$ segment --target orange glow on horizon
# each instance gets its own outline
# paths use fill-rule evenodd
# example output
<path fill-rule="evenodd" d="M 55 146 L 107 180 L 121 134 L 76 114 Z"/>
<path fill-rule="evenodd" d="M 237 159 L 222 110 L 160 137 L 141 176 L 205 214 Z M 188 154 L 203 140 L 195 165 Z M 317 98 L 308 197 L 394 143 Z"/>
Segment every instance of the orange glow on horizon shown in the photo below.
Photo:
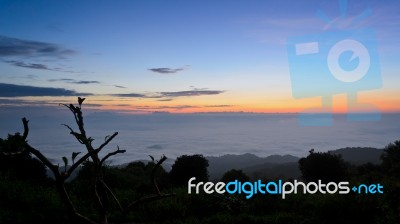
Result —
<path fill-rule="evenodd" d="M 228 103 L 213 104 L 196 101 L 187 102 L 186 100 L 179 100 L 168 102 L 161 102 L 129 101 L 124 104 L 119 104 L 117 100 L 111 101 L 112 103 L 103 104 L 101 108 L 103 110 L 108 110 L 138 113 L 164 112 L 173 113 L 193 113 L 216 112 L 239 112 L 262 113 L 298 113 L 310 108 L 320 108 L 322 104 L 321 98 L 306 99 L 291 99 L 271 100 L 266 103 L 262 100 L 253 99 L 253 102 L 236 102 L 236 104 L 230 104 L 229 101 L 224 101 Z M 398 103 L 394 103 L 394 99 L 389 99 L 383 100 L 379 97 L 371 97 L 362 95 L 357 99 L 361 103 L 368 103 L 376 106 L 379 111 L 384 112 L 399 112 Z M 332 107 L 331 111 L 334 113 L 348 113 L 347 96 L 344 94 L 343 94 L 332 97 Z M 356 112 L 368 112 L 363 109 L 358 108 Z"/>
<path fill-rule="evenodd" d="M 308 99 L 295 99 L 288 93 L 274 95 L 270 94 L 257 94 L 232 93 L 214 96 L 205 96 L 183 97 L 176 98 L 169 100 L 162 100 L 155 98 L 120 98 L 109 96 L 100 95 L 88 96 L 83 107 L 101 111 L 113 111 L 125 113 L 150 113 L 157 112 L 180 113 L 230 112 L 269 113 L 300 113 L 309 108 L 321 108 L 322 102 L 321 98 L 317 97 Z M 400 112 L 400 100 L 397 96 L 399 95 L 399 91 L 382 91 L 361 92 L 358 96 L 358 103 L 367 103 L 375 105 L 377 109 L 383 113 L 393 113 Z M 38 102 L 32 105 L 42 106 L 59 106 L 60 103 L 70 104 L 71 103 L 76 104 L 76 97 L 25 97 L 20 99 L 31 102 Z M 347 94 L 340 94 L 332 97 L 332 107 L 331 111 L 334 113 L 348 113 Z M 367 112 L 362 108 L 358 108 L 357 112 Z"/>

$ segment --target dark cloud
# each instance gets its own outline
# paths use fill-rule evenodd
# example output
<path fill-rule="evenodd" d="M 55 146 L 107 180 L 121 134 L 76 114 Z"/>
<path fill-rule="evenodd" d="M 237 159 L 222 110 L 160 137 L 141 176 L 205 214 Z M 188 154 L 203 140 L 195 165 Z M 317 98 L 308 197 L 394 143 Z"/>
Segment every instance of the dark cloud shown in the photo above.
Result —
<path fill-rule="evenodd" d="M 111 94 L 111 96 L 120 97 L 125 97 L 140 98 L 145 98 L 146 96 L 145 94 L 133 93 L 129 93 L 125 94 Z"/>
<path fill-rule="evenodd" d="M 0 83 L 0 97 L 15 97 L 36 96 L 84 96 L 91 95 L 93 94 L 85 93 L 78 93 L 75 91 L 62 88 L 39 87 L 32 86 L 18 85 L 12 84 Z"/>
<path fill-rule="evenodd" d="M 47 81 L 52 82 L 58 82 L 58 81 L 70 83 L 75 84 L 100 84 L 100 82 L 98 81 L 94 81 L 78 80 L 66 78 L 62 78 L 64 79 L 50 79 Z"/>
<path fill-rule="evenodd" d="M 70 49 L 66 49 L 55 44 L 35 41 L 25 40 L 9 37 L 4 36 L 0 36 L 0 56 L 36 56 L 42 57 L 40 56 L 50 57 L 63 58 L 66 56 L 76 53 L 76 51 Z"/>
<path fill-rule="evenodd" d="M 151 68 L 147 70 L 157 73 L 164 74 L 172 74 L 182 71 L 186 69 L 186 67 L 182 67 L 178 68 Z"/>
<path fill-rule="evenodd" d="M 114 87 L 119 88 L 126 88 L 126 87 L 118 85 L 114 85 Z"/>
<path fill-rule="evenodd" d="M 168 92 L 161 92 L 160 94 L 164 97 L 175 97 L 190 96 L 194 96 L 211 95 L 217 95 L 223 93 L 224 93 L 224 91 L 218 90 L 188 90 L 190 91 L 186 91 Z"/>

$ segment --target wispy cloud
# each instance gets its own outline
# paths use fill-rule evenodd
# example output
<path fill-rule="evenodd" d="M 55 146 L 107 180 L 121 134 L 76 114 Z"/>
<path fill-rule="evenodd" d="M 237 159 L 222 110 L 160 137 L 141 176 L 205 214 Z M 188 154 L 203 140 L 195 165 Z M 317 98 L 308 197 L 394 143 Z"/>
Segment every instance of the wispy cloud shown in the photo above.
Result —
<path fill-rule="evenodd" d="M 38 96 L 82 96 L 93 95 L 89 93 L 79 93 L 73 90 L 70 90 L 62 88 L 40 87 L 22 85 L 8 84 L 4 83 L 0 83 L 0 97 L 17 97 Z"/>
<path fill-rule="evenodd" d="M 133 107 L 137 110 L 153 111 L 156 110 L 180 110 L 196 108 L 200 108 L 200 106 L 186 105 L 167 106 L 166 106 L 162 105 L 163 106 L 139 106 Z"/>
<path fill-rule="evenodd" d="M 189 67 L 187 66 L 183 67 L 177 68 L 169 68 L 165 67 L 153 68 L 148 69 L 148 70 L 156 73 L 165 74 L 174 74 L 181 71 L 185 70 Z"/>
<path fill-rule="evenodd" d="M 124 107 L 133 106 L 131 104 L 115 104 L 117 105 L 113 105 L 116 106 Z"/>
<path fill-rule="evenodd" d="M 146 95 L 145 94 L 135 93 L 128 93 L 124 94 L 111 94 L 111 96 L 120 97 L 124 97 L 139 98 L 146 98 Z"/>
<path fill-rule="evenodd" d="M 10 37 L 0 35 L 0 57 L 5 58 L 12 59 L 2 61 L 14 66 L 25 68 L 52 71 L 73 73 L 77 73 L 76 71 L 66 70 L 66 69 L 49 66 L 40 62 L 38 64 L 37 60 L 43 61 L 43 58 L 46 58 L 46 61 L 53 60 L 65 59 L 66 58 L 77 53 L 77 51 L 70 49 L 65 48 L 59 45 L 51 43 L 36 41 L 26 40 Z M 23 61 L 20 59 L 23 58 Z"/>
<path fill-rule="evenodd" d="M 219 90 L 197 89 L 193 89 L 193 90 L 184 91 L 166 92 L 146 93 L 142 94 L 143 93 L 128 93 L 114 94 L 110 94 L 111 96 L 120 97 L 144 98 L 152 98 L 156 99 L 161 98 L 157 101 L 172 101 L 174 97 L 175 98 L 180 97 L 192 97 L 197 96 L 212 95 L 216 95 L 224 93 L 226 91 L 220 90 Z"/>
<path fill-rule="evenodd" d="M 209 108 L 221 108 L 232 107 L 232 105 L 161 105 L 157 106 L 155 105 L 150 106 L 146 105 L 138 106 L 134 106 L 130 105 L 137 111 L 149 112 L 162 111 L 168 111 L 172 110 L 179 111 L 189 109 Z"/>
<path fill-rule="evenodd" d="M 160 94 L 164 97 L 175 97 L 190 96 L 194 96 L 211 95 L 217 95 L 225 92 L 221 90 L 199 90 L 195 89 L 197 90 L 182 91 L 172 92 L 161 92 Z"/>
<path fill-rule="evenodd" d="M 16 98 L 10 98 L 4 99 L 6 98 L 0 98 L 0 104 L 2 107 L 7 106 L 12 106 L 10 107 L 17 106 L 19 107 L 24 106 L 36 106 L 40 107 L 49 106 L 54 106 L 59 105 L 60 102 L 56 102 L 49 100 L 50 101 L 36 100 L 27 100 Z"/>
<path fill-rule="evenodd" d="M 79 80 L 72 79 L 66 78 L 62 78 L 64 79 L 50 79 L 47 81 L 52 82 L 64 82 L 74 84 L 100 84 L 100 82 L 98 81 Z"/>
<path fill-rule="evenodd" d="M 0 36 L 0 56 L 6 57 L 7 56 L 24 56 L 49 57 L 64 58 L 77 52 L 75 50 L 67 49 L 55 44 L 36 41 L 25 40 L 4 36 Z"/>
<path fill-rule="evenodd" d="M 47 81 L 52 82 L 56 82 L 60 81 L 67 82 L 76 81 L 73 79 L 67 78 L 64 78 L 60 79 L 50 79 Z"/>
<path fill-rule="evenodd" d="M 49 70 L 54 71 L 54 69 L 51 69 L 47 67 L 47 66 L 43 64 L 33 63 L 25 63 L 20 61 L 16 61 L 10 60 L 12 61 L 5 61 L 6 63 L 19 67 L 35 69 L 45 70 Z"/>
<path fill-rule="evenodd" d="M 100 84 L 100 82 L 98 81 L 76 81 L 71 83 L 78 84 Z"/>
<path fill-rule="evenodd" d="M 160 99 L 156 101 L 166 102 L 171 101 L 174 99 L 168 98 L 166 99 Z"/>
<path fill-rule="evenodd" d="M 28 63 L 20 61 L 10 60 L 6 61 L 4 61 L 4 62 L 12 65 L 18 67 L 34 69 L 43 70 L 53 71 L 62 72 L 73 73 L 77 73 L 76 71 L 66 70 L 59 68 L 52 68 L 44 64 L 38 63 Z"/>
<path fill-rule="evenodd" d="M 212 108 L 222 108 L 227 107 L 231 107 L 234 105 L 207 105 L 203 107 Z"/>
<path fill-rule="evenodd" d="M 119 88 L 127 88 L 125 86 L 115 85 L 114 86 L 114 87 Z"/>
<path fill-rule="evenodd" d="M 37 69 L 41 70 L 45 70 L 59 72 L 76 73 L 80 73 L 80 72 L 69 70 L 64 69 L 60 68 L 52 68 L 44 64 L 38 63 L 27 63 L 20 61 L 16 61 L 13 60 L 9 61 L 4 61 L 4 62 L 9 64 L 15 66 L 23 68 Z"/>

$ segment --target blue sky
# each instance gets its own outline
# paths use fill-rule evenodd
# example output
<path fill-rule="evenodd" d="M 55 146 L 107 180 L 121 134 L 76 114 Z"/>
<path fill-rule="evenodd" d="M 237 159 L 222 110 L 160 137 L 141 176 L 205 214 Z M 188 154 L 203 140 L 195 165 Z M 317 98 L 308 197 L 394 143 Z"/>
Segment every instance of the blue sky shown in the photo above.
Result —
<path fill-rule="evenodd" d="M 4 89 L 0 93 L 0 104 L 9 106 L 32 105 L 72 101 L 75 95 L 87 95 L 88 100 L 96 109 L 141 112 L 161 111 L 178 112 L 218 111 L 285 112 L 299 112 L 304 105 L 314 104 L 319 99 L 295 100 L 292 95 L 286 45 L 288 37 L 293 36 L 370 27 L 376 31 L 383 84 L 381 88 L 365 95 L 385 111 L 399 111 L 399 67 L 398 63 L 400 32 L 399 19 L 400 4 L 396 1 L 348 1 L 346 18 L 341 22 L 339 1 L 139 1 L 14 1 L 0 0 L 0 83 Z M 371 15 L 350 27 L 350 22 L 367 8 L 371 9 Z M 319 9 L 333 20 L 330 25 L 314 15 Z"/>

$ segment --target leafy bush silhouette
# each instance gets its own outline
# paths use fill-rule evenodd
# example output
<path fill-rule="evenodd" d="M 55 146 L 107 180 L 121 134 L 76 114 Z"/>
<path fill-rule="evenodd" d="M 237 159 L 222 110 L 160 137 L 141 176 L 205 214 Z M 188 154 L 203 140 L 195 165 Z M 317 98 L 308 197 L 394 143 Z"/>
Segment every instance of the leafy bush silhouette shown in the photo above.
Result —
<path fill-rule="evenodd" d="M 382 166 L 386 173 L 393 177 L 392 178 L 399 180 L 400 178 L 400 140 L 399 140 L 392 143 L 391 143 L 385 147 L 384 152 L 381 157 L 382 161 Z"/>
<path fill-rule="evenodd" d="M 250 178 L 241 170 L 232 169 L 228 171 L 222 176 L 221 181 L 226 183 L 229 182 L 237 180 L 241 182 L 246 182 L 250 180 Z"/>
<path fill-rule="evenodd" d="M 209 176 L 207 168 L 209 165 L 208 160 L 203 157 L 203 155 L 197 154 L 195 155 L 183 155 L 177 158 L 175 162 L 172 166 L 170 173 L 170 178 L 173 185 L 179 186 L 183 186 L 187 185 L 189 179 L 193 177 L 197 177 L 194 183 L 202 181 L 208 181 Z"/>
<path fill-rule="evenodd" d="M 301 158 L 299 161 L 299 168 L 302 174 L 302 178 L 306 181 L 310 182 L 311 181 L 315 182 L 320 180 L 324 183 L 331 182 L 339 182 L 346 179 L 347 175 L 347 165 L 341 157 L 340 155 L 335 155 L 328 152 L 314 152 L 314 150 L 311 150 L 309 155 L 305 158 Z"/>
<path fill-rule="evenodd" d="M 46 172 L 46 167 L 38 159 L 32 158 L 31 154 L 27 151 L 22 150 L 26 141 L 22 137 L 19 132 L 14 135 L 8 135 L 7 139 L 4 140 L 0 138 L 0 174 L 8 179 L 21 180 L 29 181 L 29 182 L 37 184 L 47 184 L 48 180 Z"/>

